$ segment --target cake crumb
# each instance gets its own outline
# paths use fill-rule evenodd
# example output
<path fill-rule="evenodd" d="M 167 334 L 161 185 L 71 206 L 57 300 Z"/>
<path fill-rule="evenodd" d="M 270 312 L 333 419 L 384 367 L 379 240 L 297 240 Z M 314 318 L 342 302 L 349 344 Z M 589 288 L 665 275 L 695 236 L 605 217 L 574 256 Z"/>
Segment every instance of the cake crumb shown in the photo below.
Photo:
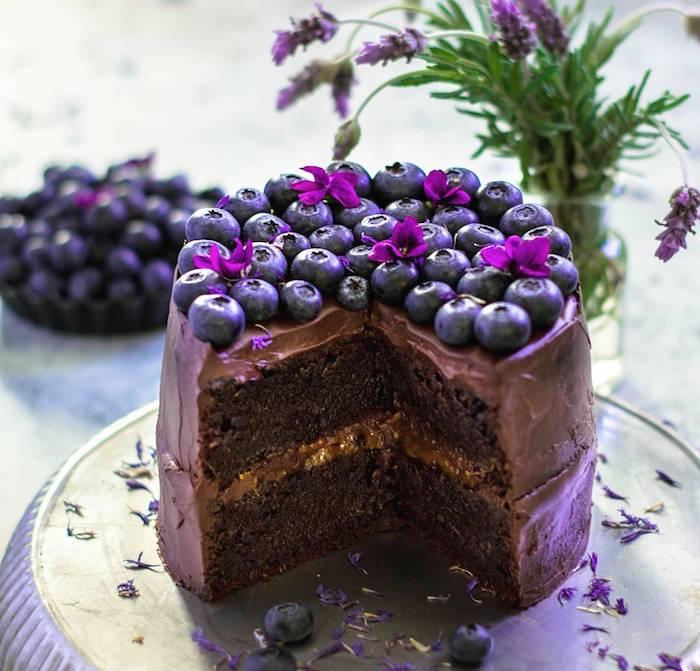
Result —
<path fill-rule="evenodd" d="M 135 635 L 132 639 L 132 643 L 137 643 L 135 644 L 143 645 L 144 641 L 144 636 L 142 635 Z"/>

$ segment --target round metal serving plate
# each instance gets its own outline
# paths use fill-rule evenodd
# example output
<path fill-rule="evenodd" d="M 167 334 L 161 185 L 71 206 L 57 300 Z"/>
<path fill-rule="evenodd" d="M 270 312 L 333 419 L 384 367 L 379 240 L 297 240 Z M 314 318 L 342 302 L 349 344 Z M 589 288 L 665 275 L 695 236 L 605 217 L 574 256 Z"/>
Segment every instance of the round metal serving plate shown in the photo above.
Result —
<path fill-rule="evenodd" d="M 366 635 L 364 659 L 345 650 L 313 663 L 312 669 L 387 669 L 382 659 L 413 664 L 415 669 L 443 668 L 446 653 L 426 653 L 396 645 L 387 653 L 384 642 L 400 633 L 428 646 L 462 622 L 476 621 L 489 625 L 495 642 L 494 652 L 480 668 L 491 671 L 576 671 L 617 666 L 610 656 L 603 661 L 586 650 L 586 643 L 596 639 L 634 664 L 654 666 L 661 651 L 684 656 L 684 670 L 700 669 L 700 457 L 679 437 L 617 399 L 598 399 L 599 448 L 607 460 L 598 467 L 602 482 L 595 484 L 591 547 L 599 556 L 598 576 L 610 579 L 614 598 L 624 597 L 630 612 L 622 617 L 580 611 L 591 574 L 588 568 L 579 571 L 566 583 L 579 589 L 575 598 L 561 606 L 554 595 L 525 612 L 515 613 L 477 589 L 478 605 L 466 593 L 467 577 L 450 571 L 448 562 L 408 533 L 379 534 L 351 549 L 362 553 L 360 564 L 367 574 L 350 565 L 345 552 L 333 553 L 267 582 L 237 593 L 216 604 L 207 604 L 176 586 L 164 571 L 126 571 L 121 562 L 143 553 L 143 561 L 158 563 L 155 529 L 128 512 L 146 509 L 151 496 L 145 490 L 130 491 L 114 471 L 133 458 L 137 436 L 153 445 L 156 405 L 147 406 L 106 430 L 78 452 L 38 496 L 19 525 L 0 568 L 0 668 L 6 671 L 57 669 L 143 670 L 211 669 L 222 657 L 199 652 L 189 636 L 196 627 L 234 654 L 259 647 L 254 632 L 269 605 L 287 600 L 305 601 L 313 607 L 317 623 L 311 640 L 293 648 L 300 663 L 331 642 L 330 634 L 348 611 L 319 604 L 315 594 L 317 584 L 342 589 L 368 611 L 386 609 L 394 615 L 389 622 L 370 625 L 368 635 L 349 628 L 341 639 L 351 645 Z M 636 514 L 663 502 L 661 513 L 646 513 L 660 526 L 660 534 L 644 536 L 629 545 L 619 544 L 620 531 L 600 526 L 604 516 L 616 517 L 620 502 Z M 83 517 L 69 516 L 75 532 L 90 530 L 98 535 L 91 541 L 68 536 L 64 501 L 83 505 Z M 115 585 L 132 577 L 140 594 L 137 599 L 118 598 Z M 655 478 L 657 468 L 680 480 L 682 488 L 670 487 Z M 628 497 L 627 504 L 604 496 L 602 483 Z M 583 623 L 606 628 L 610 633 L 582 632 Z M 142 480 L 157 493 L 157 479 Z M 384 598 L 366 593 L 363 588 L 379 590 Z M 448 596 L 449 600 L 428 600 L 428 596 Z"/>

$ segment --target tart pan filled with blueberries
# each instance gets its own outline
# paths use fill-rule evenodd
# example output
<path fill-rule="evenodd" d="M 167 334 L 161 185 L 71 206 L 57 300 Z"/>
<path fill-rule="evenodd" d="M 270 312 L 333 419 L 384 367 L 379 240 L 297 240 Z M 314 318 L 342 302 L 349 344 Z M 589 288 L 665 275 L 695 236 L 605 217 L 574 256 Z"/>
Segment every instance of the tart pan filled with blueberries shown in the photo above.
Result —
<path fill-rule="evenodd" d="M 193 193 L 186 176 L 179 174 L 164 179 L 154 175 L 153 155 L 111 165 L 101 178 L 83 166 L 50 167 L 45 170 L 41 188 L 23 197 L 0 197 L 0 295 L 5 303 L 22 317 L 54 330 L 88 334 L 115 334 L 163 327 L 166 323 L 176 258 L 185 238 L 185 223 L 195 209 L 215 205 L 222 195 L 219 188 Z"/>

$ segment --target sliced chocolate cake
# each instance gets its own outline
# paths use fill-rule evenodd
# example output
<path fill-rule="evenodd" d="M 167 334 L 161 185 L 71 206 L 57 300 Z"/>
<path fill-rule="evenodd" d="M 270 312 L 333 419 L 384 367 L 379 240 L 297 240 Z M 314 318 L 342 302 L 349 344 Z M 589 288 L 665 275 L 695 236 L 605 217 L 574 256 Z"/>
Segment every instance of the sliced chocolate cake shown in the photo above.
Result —
<path fill-rule="evenodd" d="M 588 340 L 568 238 L 542 207 L 522 204 L 521 192 L 506 182 L 491 182 L 476 190 L 474 173 L 458 168 L 426 174 L 411 164 L 393 163 L 372 179 L 354 163 L 309 168 L 314 181 L 287 174 L 269 182 L 264 193 L 246 188 L 216 208 L 197 212 L 190 219 L 173 296 L 164 359 L 157 438 L 161 483 L 158 525 L 162 558 L 175 581 L 207 599 L 215 599 L 333 550 L 348 547 L 369 533 L 409 526 L 510 603 L 525 607 L 548 595 L 578 563 L 587 545 L 596 449 Z"/>

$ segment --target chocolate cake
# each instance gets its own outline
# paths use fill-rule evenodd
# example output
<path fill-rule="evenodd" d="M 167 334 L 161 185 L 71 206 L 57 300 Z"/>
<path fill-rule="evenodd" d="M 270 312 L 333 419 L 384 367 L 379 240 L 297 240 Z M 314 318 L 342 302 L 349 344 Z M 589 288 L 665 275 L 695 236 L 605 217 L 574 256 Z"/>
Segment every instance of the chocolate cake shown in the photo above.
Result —
<path fill-rule="evenodd" d="M 431 281 L 406 286 L 400 303 L 372 277 L 383 265 L 410 261 L 382 260 L 378 240 L 369 241 L 376 261 L 368 276 L 366 305 L 358 307 L 340 287 L 360 266 L 345 262 L 345 279 L 329 287 L 327 274 L 315 276 L 324 288 L 323 306 L 305 318 L 283 298 L 288 285 L 310 281 L 302 270 L 270 282 L 280 293 L 279 311 L 261 325 L 249 319 L 261 306 L 242 299 L 221 296 L 221 285 L 185 302 L 176 288 L 169 319 L 163 367 L 157 436 L 161 489 L 158 525 L 161 556 L 176 582 L 211 601 L 336 549 L 347 548 L 372 532 L 409 527 L 516 607 L 526 607 L 549 595 L 577 565 L 587 545 L 596 448 L 588 337 L 578 292 L 570 288 L 545 329 L 541 307 L 552 300 L 524 301 L 529 317 L 526 342 L 516 348 L 494 338 L 481 314 L 507 314 L 508 297 L 519 300 L 514 283 L 551 276 L 533 283 L 540 289 L 554 285 L 557 261 L 516 263 L 499 268 L 498 254 L 506 254 L 506 244 L 472 248 L 469 265 L 494 267 L 510 275 L 510 286 L 500 289 L 500 298 L 446 294 L 429 321 L 407 307 L 409 294 Z M 244 243 L 236 239 L 227 263 L 200 254 L 191 273 L 217 271 L 232 296 L 237 283 L 268 271 L 253 259 L 231 268 Z M 462 207 L 487 224 L 468 223 L 495 230 L 512 202 L 495 221 L 491 182 L 453 206 L 427 199 L 424 204 L 435 220 L 446 207 Z M 413 223 L 408 215 L 394 221 L 392 241 L 407 260 L 411 247 L 399 239 Z M 426 249 L 412 258 L 417 274 L 423 274 L 434 250 Z M 326 190 L 322 197 L 333 206 L 333 220 L 348 219 L 349 203 L 340 208 Z M 292 220 L 293 195 L 281 209 L 278 191 L 276 209 L 283 222 Z M 284 250 L 281 230 L 271 244 L 255 241 L 254 253 L 269 246 Z M 360 177 L 351 182 L 355 188 L 366 173 L 353 163 L 339 168 Z M 214 326 L 195 311 L 205 303 L 215 311 Z M 393 211 L 379 187 L 367 192 L 388 211 Z M 538 237 L 550 247 L 561 243 L 561 234 Z M 217 322 L 219 310 L 233 310 Z M 448 236 L 451 242 L 460 237 L 457 229 Z"/>

